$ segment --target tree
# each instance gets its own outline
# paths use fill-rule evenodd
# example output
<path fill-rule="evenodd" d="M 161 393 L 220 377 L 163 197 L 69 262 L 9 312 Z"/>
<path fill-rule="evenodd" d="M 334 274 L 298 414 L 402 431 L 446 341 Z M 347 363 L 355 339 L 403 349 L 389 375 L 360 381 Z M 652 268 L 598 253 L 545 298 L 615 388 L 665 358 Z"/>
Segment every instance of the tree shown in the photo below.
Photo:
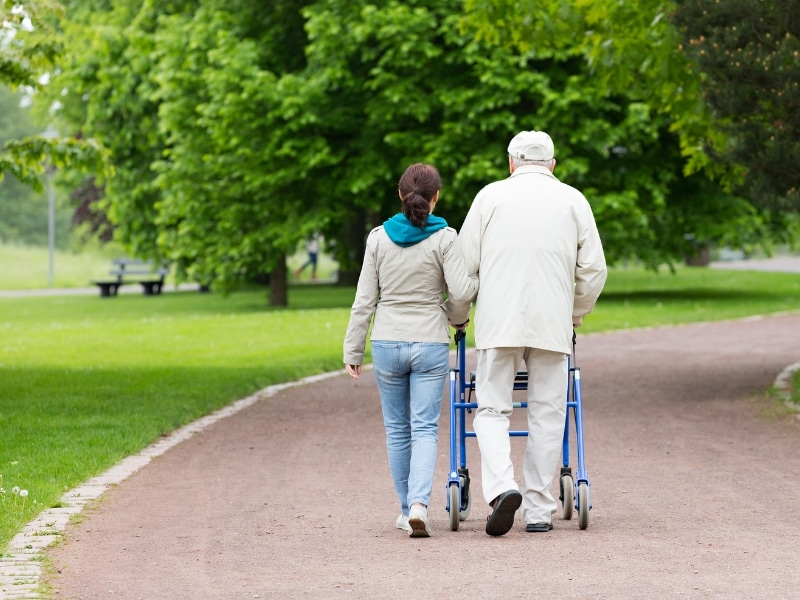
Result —
<path fill-rule="evenodd" d="M 297 3 L 276 3 L 274 11 L 255 28 L 262 3 L 243 4 L 235 14 L 228 11 L 228 3 L 205 2 L 190 13 L 163 18 L 155 40 L 160 50 L 153 74 L 156 89 L 152 98 L 159 103 L 159 125 L 167 143 L 162 159 L 153 164 L 161 200 L 156 223 L 161 232 L 160 243 L 201 277 L 213 279 L 218 287 L 230 288 L 235 282 L 269 273 L 271 305 L 287 304 L 285 257 L 305 234 L 318 227 L 325 211 L 311 195 L 305 195 L 305 174 L 324 158 L 311 153 L 301 159 L 305 144 L 313 148 L 314 136 L 295 135 L 300 123 L 294 113 L 297 109 L 282 107 L 281 76 L 303 67 L 302 54 L 305 39 Z M 294 21 L 294 35 L 287 33 Z"/>
<path fill-rule="evenodd" d="M 0 182 L 0 241 L 33 245 L 48 245 L 48 205 L 46 197 L 20 182 L 12 175 L 8 174 Z M 22 102 L 25 97 L 21 92 L 13 93 L 0 83 L 0 147 L 8 140 L 14 140 L 35 134 L 42 130 L 32 120 L 27 106 L 23 107 Z M 66 247 L 69 218 L 63 211 L 58 211 L 56 216 L 57 233 L 55 237 L 58 246 Z"/>
<path fill-rule="evenodd" d="M 165 3 L 132 0 L 99 10 L 77 10 L 65 29 L 68 39 L 89 39 L 72 54 L 57 81 L 66 90 L 64 117 L 88 134 L 102 138 L 110 151 L 118 175 L 107 184 L 102 204 L 116 228 L 116 237 L 136 255 L 170 260 L 182 275 L 227 291 L 240 281 L 256 278 L 271 270 L 271 304 L 286 304 L 285 254 L 315 225 L 314 203 L 303 195 L 302 172 L 286 178 L 297 158 L 290 154 L 280 127 L 290 132 L 296 123 L 282 118 L 276 92 L 279 75 L 302 67 L 305 38 L 299 9 L 305 2 L 276 0 L 266 8 L 262 2 L 189 1 Z"/>
<path fill-rule="evenodd" d="M 33 91 L 42 89 L 62 48 L 53 33 L 52 20 L 61 11 L 61 5 L 44 0 L 22 3 L 0 0 L 0 22 L 3 26 L 0 30 L 0 84 L 4 84 L 14 90 L 24 85 Z M 104 155 L 101 147 L 92 140 L 81 140 L 65 138 L 47 139 L 40 136 L 32 136 L 19 139 L 6 140 L 0 155 L 0 180 L 6 171 L 14 175 L 18 180 L 31 186 L 38 191 L 42 189 L 41 176 L 48 164 L 57 168 L 71 164 L 77 168 L 90 169 L 102 172 Z"/>
<path fill-rule="evenodd" d="M 750 198 L 756 205 L 771 209 L 800 211 L 800 73 L 800 3 L 796 0 L 733 0 L 715 3 L 695 0 L 679 3 L 673 20 L 683 34 L 685 54 L 694 61 L 702 75 L 702 98 L 713 111 L 715 125 L 726 134 L 724 143 L 706 144 L 707 151 L 725 174 L 732 174 L 726 179 L 734 189 Z"/>
<path fill-rule="evenodd" d="M 35 88 L 41 84 L 40 78 L 60 52 L 61 48 L 51 35 L 52 30 L 47 21 L 62 8 L 59 4 L 46 0 L 36 0 L 24 3 L 8 0 L 0 0 L 0 42 L 2 46 L 0 57 L 0 81 L 12 87 L 23 85 Z"/>
<path fill-rule="evenodd" d="M 601 96 L 622 96 L 644 105 L 664 119 L 665 128 L 679 144 L 681 155 L 667 154 L 683 163 L 667 202 L 675 205 L 675 215 L 647 213 L 654 223 L 694 224 L 684 233 L 707 243 L 764 244 L 789 241 L 798 231 L 798 222 L 791 214 L 776 212 L 776 193 L 791 197 L 796 186 L 787 169 L 797 172 L 796 135 L 786 135 L 796 124 L 796 102 L 798 65 L 795 34 L 798 11 L 791 8 L 797 2 L 785 2 L 778 11 L 774 2 L 675 2 L 655 0 L 610 3 L 593 0 L 555 0 L 512 2 L 508 0 L 467 0 L 461 26 L 487 41 L 520 51 L 535 47 L 568 48 L 583 60 Z M 721 80 L 708 65 L 727 61 L 733 50 L 720 40 L 710 41 L 709 32 L 714 16 L 732 14 L 761 23 L 760 30 L 748 28 L 753 44 L 780 46 L 775 68 L 764 70 L 765 60 L 754 55 L 751 75 L 758 71 L 776 74 L 764 101 L 771 109 L 757 108 L 754 99 L 762 94 L 760 79 Z M 741 105 L 737 114 L 714 100 L 714 86 Z M 760 136 L 750 134 L 749 109 L 760 124 L 771 120 L 771 126 L 760 128 Z M 670 231 L 670 240 L 680 239 L 679 231 Z M 766 139 L 771 135 L 784 141 L 780 144 Z M 785 150 L 785 161 L 776 155 L 779 149 Z M 504 15 L 525 15 L 511 21 Z M 751 150 L 749 158 L 740 151 L 746 148 Z M 767 148 L 757 156 L 751 153 L 760 148 Z M 758 169 L 752 168 L 751 160 L 758 162 Z M 676 256 L 675 247 L 668 255 Z"/>
<path fill-rule="evenodd" d="M 637 0 L 626 2 L 601 2 L 597 0 L 465 0 L 465 10 L 460 22 L 462 29 L 474 32 L 477 37 L 490 43 L 521 52 L 537 49 L 553 52 L 564 51 L 583 61 L 598 91 L 604 95 L 620 95 L 646 104 L 652 112 L 670 117 L 670 129 L 680 134 L 682 154 L 695 160 L 697 138 L 707 134 L 710 114 L 700 98 L 701 75 L 695 64 L 680 51 L 681 35 L 671 22 L 677 4 L 669 0 Z"/>
<path fill-rule="evenodd" d="M 582 20 L 582 11 L 549 1 L 552 18 L 533 25 L 550 43 L 520 45 L 512 52 L 459 28 L 463 1 L 335 0 L 254 2 L 120 0 L 112 5 L 80 2 L 64 29 L 73 49 L 57 80 L 65 118 L 83 133 L 99 138 L 109 148 L 117 174 L 105 187 L 104 204 L 121 240 L 138 255 L 170 259 L 183 275 L 225 289 L 269 271 L 273 304 L 285 303 L 285 255 L 304 236 L 319 230 L 340 262 L 342 283 L 353 283 L 360 267 L 366 232 L 399 209 L 395 182 L 409 163 L 430 161 L 441 170 L 445 184 L 438 210 L 457 228 L 477 191 L 489 181 L 508 175 L 504 148 L 519 129 L 547 129 L 557 141 L 560 178 L 584 190 L 594 206 L 610 261 L 639 258 L 654 267 L 680 259 L 691 247 L 683 235 L 690 233 L 701 239 L 745 239 L 761 226 L 746 203 L 730 202 L 725 229 L 691 216 L 708 186 L 683 184 L 684 151 L 667 106 L 682 103 L 699 106 L 671 73 L 690 64 L 673 60 L 664 51 L 651 62 L 672 75 L 655 89 L 656 75 L 619 81 L 596 66 L 609 59 L 606 44 L 560 35 L 563 27 Z M 637 52 L 656 35 L 649 31 L 613 51 L 630 63 L 642 62 Z M 619 6 L 602 11 L 620 11 L 630 23 L 640 26 L 643 16 Z M 661 19 L 648 16 L 661 33 Z"/>
<path fill-rule="evenodd" d="M 751 229 L 722 229 L 697 219 L 682 218 L 701 202 L 700 186 L 686 186 L 677 195 L 684 165 L 679 138 L 669 132 L 674 123 L 668 114 L 645 102 L 641 94 L 657 93 L 633 78 L 619 83 L 610 77 L 599 77 L 586 59 L 589 47 L 583 39 L 575 43 L 562 30 L 579 16 L 559 13 L 564 4 L 546 3 L 555 12 L 536 47 L 520 39 L 514 52 L 459 29 L 460 2 L 414 3 L 385 2 L 380 5 L 330 0 L 309 7 L 309 80 L 325 86 L 316 96 L 322 104 L 306 103 L 317 122 L 327 116 L 329 146 L 344 151 L 335 171 L 341 188 L 329 190 L 338 198 L 353 196 L 353 207 L 344 204 L 350 215 L 366 213 L 366 218 L 350 220 L 374 226 L 398 208 L 392 181 L 410 161 L 424 159 L 438 165 L 446 183 L 439 209 L 457 227 L 476 191 L 487 182 L 508 175 L 504 147 L 519 129 L 546 129 L 556 140 L 561 178 L 585 191 L 595 210 L 610 262 L 638 258 L 653 267 L 681 259 L 693 249 L 684 236 L 691 233 L 702 239 L 747 240 L 760 224 L 751 218 Z M 740 224 L 753 214 L 743 203 L 730 201 L 729 222 Z M 355 238 L 338 257 L 345 266 L 360 264 Z M 689 102 L 673 80 L 657 89 L 672 94 L 673 102 Z M 662 69 L 678 69 L 678 63 L 664 59 Z M 381 198 L 366 194 L 368 190 L 383 190 Z M 643 19 L 634 10 L 628 19 Z M 640 60 L 623 52 L 628 61 Z"/>

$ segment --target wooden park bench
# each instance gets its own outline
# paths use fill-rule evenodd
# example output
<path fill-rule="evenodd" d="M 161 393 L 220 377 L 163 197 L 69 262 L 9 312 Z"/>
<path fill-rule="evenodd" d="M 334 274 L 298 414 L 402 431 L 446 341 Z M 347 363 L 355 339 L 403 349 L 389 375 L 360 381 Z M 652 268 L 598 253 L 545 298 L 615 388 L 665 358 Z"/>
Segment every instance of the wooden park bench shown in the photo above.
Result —
<path fill-rule="evenodd" d="M 163 265 L 157 268 L 152 262 L 126 258 L 112 259 L 112 268 L 109 272 L 115 279 L 95 281 L 91 282 L 99 287 L 101 297 L 107 297 L 116 296 L 119 289 L 122 285 L 138 283 L 142 286 L 144 295 L 155 295 L 161 293 L 164 283 L 165 276 L 169 273 L 169 269 Z"/>

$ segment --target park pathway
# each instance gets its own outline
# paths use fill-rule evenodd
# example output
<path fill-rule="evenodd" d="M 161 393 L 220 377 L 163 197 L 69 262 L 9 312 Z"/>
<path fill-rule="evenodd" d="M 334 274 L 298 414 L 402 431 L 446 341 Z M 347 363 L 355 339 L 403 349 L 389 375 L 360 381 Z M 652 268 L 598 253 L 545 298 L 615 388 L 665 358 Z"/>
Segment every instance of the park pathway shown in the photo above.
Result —
<path fill-rule="evenodd" d="M 578 358 L 583 377 L 587 458 L 593 503 L 588 530 L 578 530 L 577 522 L 555 519 L 552 533 L 527 535 L 519 519 L 509 535 L 493 539 L 482 531 L 488 510 L 480 494 L 479 455 L 473 439 L 467 443 L 474 492 L 472 513 L 456 533 L 449 531 L 445 503 L 448 457 L 447 407 L 443 411 L 440 458 L 430 511 L 434 535 L 429 539 L 411 539 L 393 526 L 398 511 L 387 467 L 381 416 L 371 369 L 356 383 L 344 374 L 281 390 L 199 431 L 142 467 L 84 511 L 83 518 L 66 528 L 64 541 L 46 550 L 53 567 L 45 577 L 57 599 L 213 600 L 263 598 L 577 598 L 709 598 L 766 599 L 797 598 L 800 581 L 800 420 L 765 392 L 784 368 L 800 359 L 800 313 L 766 318 L 578 336 Z M 519 466 L 524 439 L 511 444 Z"/>

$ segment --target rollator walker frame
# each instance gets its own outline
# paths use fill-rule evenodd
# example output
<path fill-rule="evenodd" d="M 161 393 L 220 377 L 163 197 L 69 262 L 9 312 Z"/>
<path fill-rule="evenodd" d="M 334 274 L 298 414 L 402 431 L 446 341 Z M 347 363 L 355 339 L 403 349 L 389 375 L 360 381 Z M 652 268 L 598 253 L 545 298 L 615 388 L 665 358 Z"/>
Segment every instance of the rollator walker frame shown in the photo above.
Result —
<path fill-rule="evenodd" d="M 450 370 L 450 461 L 446 508 L 449 514 L 449 524 L 452 531 L 458 531 L 460 521 L 466 520 L 470 514 L 472 503 L 469 472 L 466 462 L 466 438 L 477 436 L 473 431 L 467 431 L 467 414 L 477 408 L 477 402 L 470 401 L 475 386 L 475 372 L 471 373 L 468 380 L 466 376 L 466 333 L 462 330 L 457 330 L 455 337 L 457 347 L 456 366 Z M 575 349 L 577 336 L 573 330 L 571 355 L 568 359 L 568 371 L 566 395 L 566 416 L 562 448 L 562 464 L 559 481 L 563 520 L 572 520 L 573 510 L 577 511 L 579 528 L 584 531 L 588 526 L 591 505 L 589 481 L 585 463 L 580 369 L 577 365 Z M 575 477 L 569 464 L 570 456 L 570 422 L 574 426 L 577 466 Z M 516 375 L 513 390 L 527 390 L 528 373 L 520 370 Z M 513 437 L 526 437 L 529 431 L 512 431 L 508 434 Z M 513 408 L 527 408 L 527 401 L 513 403 Z"/>

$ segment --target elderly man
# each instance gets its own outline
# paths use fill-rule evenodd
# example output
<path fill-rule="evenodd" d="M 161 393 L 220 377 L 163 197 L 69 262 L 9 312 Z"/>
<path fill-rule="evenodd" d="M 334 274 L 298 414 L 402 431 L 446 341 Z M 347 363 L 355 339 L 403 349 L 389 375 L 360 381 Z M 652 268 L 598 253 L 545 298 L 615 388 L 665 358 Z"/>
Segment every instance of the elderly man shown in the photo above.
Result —
<path fill-rule="evenodd" d="M 473 425 L 481 452 L 483 496 L 493 509 L 486 523 L 486 533 L 497 537 L 512 529 L 516 511 L 522 504 L 527 532 L 545 532 L 552 529 L 552 514 L 557 508 L 551 489 L 560 454 L 565 423 L 567 374 L 573 328 L 581 325 L 583 317 L 591 312 L 606 280 L 607 270 L 601 242 L 589 203 L 579 191 L 559 181 L 552 173 L 556 163 L 551 136 L 541 131 L 521 131 L 508 145 L 510 177 L 485 186 L 477 195 L 467 215 L 457 242 L 470 275 L 479 274 L 481 285 L 475 308 L 475 338 L 477 350 L 476 390 L 478 405 Z M 521 361 L 528 370 L 527 411 L 528 435 L 523 465 L 522 494 L 515 480 L 509 434 L 514 378 Z"/>

